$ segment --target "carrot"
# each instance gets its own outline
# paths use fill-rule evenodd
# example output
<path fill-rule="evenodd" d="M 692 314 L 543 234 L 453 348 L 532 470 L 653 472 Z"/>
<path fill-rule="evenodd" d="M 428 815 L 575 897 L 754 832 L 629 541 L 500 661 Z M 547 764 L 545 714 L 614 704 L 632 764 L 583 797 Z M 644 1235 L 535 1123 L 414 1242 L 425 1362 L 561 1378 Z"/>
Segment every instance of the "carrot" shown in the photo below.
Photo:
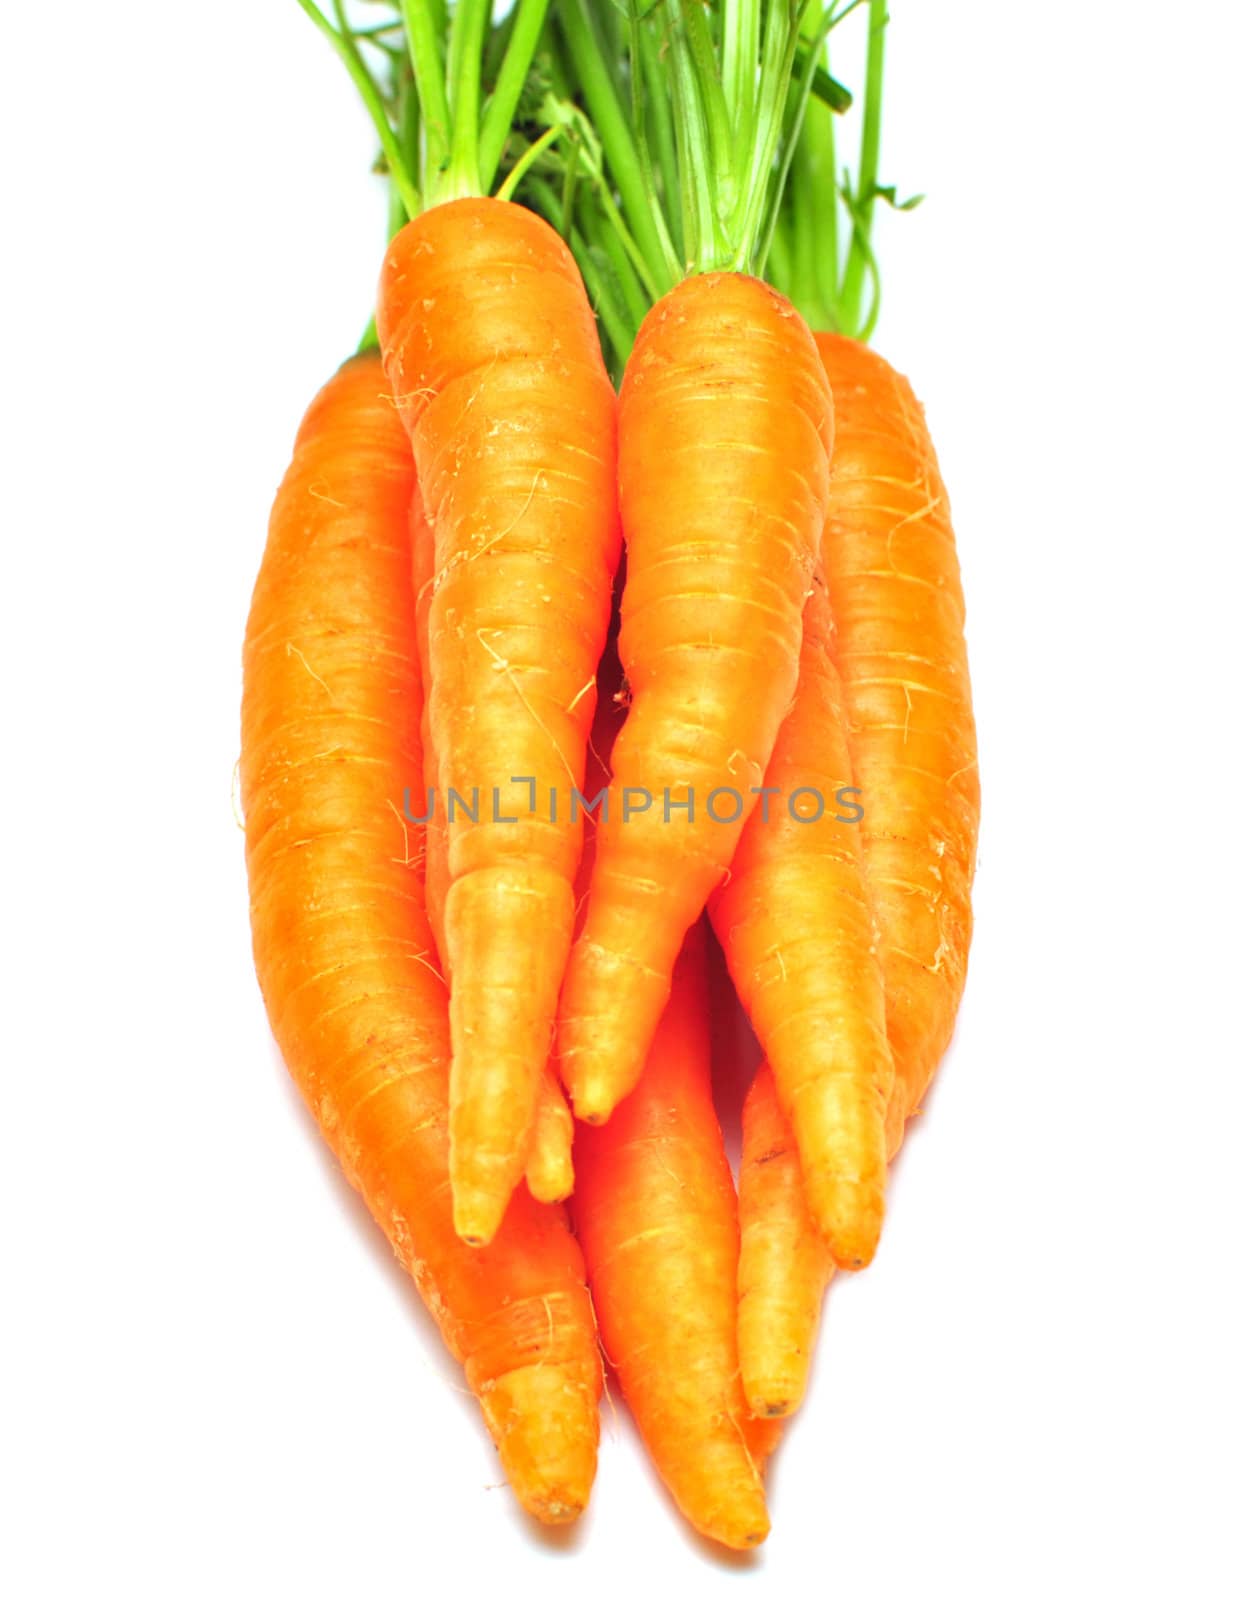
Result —
<path fill-rule="evenodd" d="M 587 915 L 572 955 L 560 1007 L 558 1061 L 579 1118 L 600 1122 L 634 1085 L 668 996 L 670 976 L 684 936 L 729 866 L 741 831 L 730 815 L 761 782 L 796 684 L 801 644 L 801 615 L 820 541 L 832 431 L 832 406 L 813 338 L 787 301 L 760 281 L 740 273 L 710 273 L 683 281 L 660 300 L 642 325 L 625 373 L 618 411 L 620 500 L 627 564 L 619 646 L 633 702 L 613 751 L 608 822 L 600 831 Z"/>
<path fill-rule="evenodd" d="M 761 809 L 742 833 L 727 882 L 712 895 L 709 908 L 736 989 L 769 1062 L 799 1149 L 809 1207 L 836 1262 L 851 1269 L 869 1264 L 877 1245 L 883 1216 L 886 1157 L 884 1126 L 894 1073 L 885 1030 L 883 990 L 857 820 L 860 809 L 846 743 L 842 684 L 829 655 L 835 632 L 826 591 L 819 581 L 806 604 L 798 691 L 771 758 Z"/>
<path fill-rule="evenodd" d="M 415 596 L 415 626 L 422 685 L 421 744 L 424 776 L 428 787 L 417 813 L 425 818 L 423 859 L 426 914 L 435 942 L 444 976 L 449 970 L 445 935 L 445 903 L 449 885 L 446 830 L 446 808 L 436 786 L 437 761 L 432 739 L 430 701 L 432 690 L 431 660 L 428 645 L 428 618 L 431 605 L 434 563 L 432 531 L 417 487 L 411 495 L 410 510 L 412 588 Z"/>
<path fill-rule="evenodd" d="M 571 1196 L 574 1183 L 572 1148 L 574 1133 L 573 1118 L 563 1091 L 553 1071 L 548 1066 L 541 1081 L 525 1172 L 525 1180 L 530 1193 L 542 1203 L 557 1203 Z"/>
<path fill-rule="evenodd" d="M 430 725 L 439 793 L 460 800 L 447 824 L 448 885 L 444 930 L 451 989 L 451 1159 L 456 1229 L 470 1244 L 489 1241 L 524 1167 L 574 920 L 573 882 L 582 840 L 568 794 L 582 785 L 596 669 L 606 634 L 619 541 L 615 507 L 614 399 L 582 281 L 564 241 L 538 217 L 512 204 L 466 196 L 424 212 L 394 236 L 383 267 L 377 316 L 386 372 L 412 444 L 424 508 L 434 531 L 434 571 L 427 627 L 431 666 Z"/>
<path fill-rule="evenodd" d="M 781 190 L 773 176 L 788 169 L 801 119 L 788 117 L 805 7 L 779 0 L 712 20 L 698 0 L 665 0 L 636 14 L 634 32 L 654 110 L 650 128 L 632 129 L 583 6 L 558 8 L 569 59 L 617 183 L 634 249 L 629 262 L 650 302 L 628 354 L 618 408 L 618 488 L 627 555 L 620 648 L 633 703 L 612 755 L 609 818 L 600 835 L 586 916 L 569 962 L 559 1009 L 559 1064 L 578 1116 L 597 1123 L 633 1088 L 668 996 L 670 976 L 684 936 L 727 871 L 797 683 L 803 602 L 816 566 L 833 429 L 833 407 L 814 341 L 791 303 L 761 280 Z M 595 261 L 596 292 L 610 301 L 608 277 Z M 602 255 L 617 260 L 615 241 Z"/>
<path fill-rule="evenodd" d="M 921 408 L 907 381 L 862 343 L 838 335 L 820 334 L 818 340 L 835 399 L 836 439 L 822 557 L 837 624 L 836 664 L 843 681 L 853 766 L 864 809 L 861 831 L 885 985 L 887 1029 L 897 1071 L 886 1123 L 889 1155 L 894 1154 L 950 1039 L 965 978 L 972 923 L 970 892 L 974 872 L 979 809 L 976 741 L 964 633 L 964 604 L 947 497 Z"/>
<path fill-rule="evenodd" d="M 896 1073 L 887 1119 L 888 1158 L 895 1154 L 952 1034 L 968 958 L 979 803 L 975 734 L 964 635 L 964 606 L 947 497 L 921 408 L 906 380 L 864 345 L 877 323 L 882 294 L 871 243 L 875 217 L 885 200 L 908 208 L 880 173 L 881 113 L 889 11 L 886 0 L 868 4 L 860 148 L 847 205 L 839 205 L 833 129 L 826 116 L 811 112 L 787 176 L 787 199 L 772 250 L 776 282 L 791 293 L 816 332 L 835 404 L 835 441 L 822 563 L 837 626 L 836 665 L 843 683 L 851 757 L 865 812 L 860 826 L 884 978 L 886 1022 Z"/>
<path fill-rule="evenodd" d="M 571 1112 L 552 1070 L 548 1067 L 541 1084 L 525 1169 L 526 1184 L 535 1198 L 549 1204 L 566 1198 L 572 1192 L 573 1174 L 571 1152 L 573 1129 Z M 428 703 L 432 682 L 428 640 L 428 621 L 433 585 L 433 538 L 418 489 L 411 502 L 412 580 L 415 596 L 416 631 L 424 692 L 424 706 L 421 733 L 425 772 L 436 771 Z M 443 972 L 447 970 L 448 956 L 445 941 L 445 903 L 450 881 L 447 853 L 447 805 L 431 784 L 422 810 L 428 819 L 425 831 L 425 898 L 428 921 L 434 932 Z"/>
<path fill-rule="evenodd" d="M 738 1354 L 744 1394 L 754 1416 L 779 1417 L 795 1413 L 803 1398 L 811 1356 L 819 1325 L 824 1291 L 836 1269 L 809 1212 L 797 1147 L 779 1100 L 767 1062 L 754 1077 L 743 1106 L 743 1140 L 738 1193 L 740 1248 L 738 1271 Z"/>
<path fill-rule="evenodd" d="M 738 1378 L 735 1319 L 738 1234 L 735 1196 L 711 1095 L 703 929 L 697 925 L 684 941 L 670 997 L 638 1085 L 604 1126 L 577 1128 L 573 1216 L 586 1257 L 603 1345 L 652 1459 L 683 1515 L 703 1534 L 733 1548 L 746 1548 L 763 1540 L 770 1528 L 759 1467 L 776 1437 L 749 1416 Z"/>
<path fill-rule="evenodd" d="M 546 1204 L 565 1199 L 572 1190 L 572 1118 L 560 1088 L 549 1068 L 541 1086 L 524 1175 L 531 1195 Z M 424 693 L 421 733 L 425 772 L 436 771 L 428 707 L 431 684 L 428 644 L 428 613 L 430 609 L 433 571 L 432 535 L 418 490 L 411 500 L 412 579 L 416 597 L 416 629 Z M 445 900 L 449 887 L 449 870 L 446 849 L 446 804 L 435 792 L 426 796 L 425 899 L 428 921 L 433 930 L 443 972 L 447 965 L 444 931 Z"/>
<path fill-rule="evenodd" d="M 289 1069 L 339 1161 L 414 1281 L 479 1402 L 519 1502 L 545 1522 L 568 1522 L 586 1505 L 595 1464 L 600 1369 L 581 1256 L 560 1212 L 517 1193 L 492 1248 L 473 1252 L 454 1233 L 448 1178 L 447 1003 L 424 916 L 416 840 L 401 810 L 403 791 L 420 777 L 420 676 L 411 611 L 407 518 L 414 477 L 407 440 L 389 403 L 378 359 L 363 357 L 345 366 L 315 399 L 298 433 L 293 458 L 276 500 L 245 639 L 241 774 L 255 959 L 270 1022 Z"/>

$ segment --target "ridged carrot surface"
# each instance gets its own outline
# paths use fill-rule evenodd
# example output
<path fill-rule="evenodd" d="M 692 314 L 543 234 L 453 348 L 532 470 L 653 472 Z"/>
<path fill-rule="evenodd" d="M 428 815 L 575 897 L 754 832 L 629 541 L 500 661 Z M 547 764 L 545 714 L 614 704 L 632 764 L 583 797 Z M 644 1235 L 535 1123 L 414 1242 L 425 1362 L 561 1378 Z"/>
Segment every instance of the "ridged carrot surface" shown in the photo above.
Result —
<path fill-rule="evenodd" d="M 417 833 L 404 823 L 402 792 L 421 783 L 420 680 L 412 613 L 408 513 L 414 478 L 410 454 L 377 359 L 363 357 L 342 368 L 310 406 L 276 500 L 245 639 L 241 777 L 256 967 L 271 1024 L 287 1065 L 329 1144 L 413 1279 L 478 1400 L 513 1488 L 524 1507 L 546 1522 L 570 1521 L 586 1504 L 595 1465 L 600 1367 L 581 1254 L 560 1213 L 517 1193 L 492 1248 L 473 1251 L 453 1231 L 448 1173 L 448 1007 L 424 914 Z"/>
<path fill-rule="evenodd" d="M 630 714 L 614 748 L 608 824 L 600 830 L 587 916 L 571 957 L 560 1008 L 559 1063 L 579 1118 L 603 1120 L 636 1081 L 663 1008 L 681 941 L 731 862 L 740 827 L 714 818 L 731 811 L 733 800 L 761 782 L 797 682 L 802 612 L 820 541 L 832 436 L 832 402 L 813 337 L 786 300 L 759 280 L 735 274 L 710 274 L 685 280 L 657 303 L 643 323 L 627 366 L 619 403 L 619 483 L 627 562 L 619 649 L 632 696 Z M 663 790 L 681 800 L 694 791 L 694 821 L 678 810 L 665 817 Z M 626 811 L 642 802 L 635 790 L 654 798 L 650 810 Z"/>
<path fill-rule="evenodd" d="M 707 980 L 702 926 L 689 933 L 678 962 L 670 996 L 638 1085 L 602 1127 L 578 1126 L 575 1149 L 574 1220 L 585 1252 L 604 1348 L 653 1461 L 683 1514 L 700 1532 L 735 1549 L 762 1541 L 770 1528 L 759 1469 L 776 1436 L 749 1415 L 739 1381 L 736 1344 L 736 1279 L 739 1244 L 736 1199 L 711 1094 Z"/>
<path fill-rule="evenodd" d="M 422 687 L 422 711 L 420 731 L 424 784 L 409 811 L 412 817 L 423 818 L 423 865 L 426 914 L 445 977 L 448 967 L 444 918 L 446 897 L 449 887 L 445 806 L 436 780 L 437 762 L 432 740 L 430 705 L 432 686 L 431 662 L 428 644 L 428 620 L 433 588 L 434 557 L 432 532 L 417 485 L 410 500 L 411 564 L 412 587 L 415 599 L 415 628 Z"/>
<path fill-rule="evenodd" d="M 545 1204 L 564 1200 L 571 1192 L 573 1179 L 572 1158 L 573 1121 L 569 1106 L 550 1066 L 541 1082 L 524 1174 L 531 1194 Z M 425 774 L 436 772 L 428 705 L 432 686 L 428 636 L 428 617 L 432 597 L 434 561 L 432 533 L 417 486 L 411 501 L 412 584 L 415 595 L 416 630 L 424 697 L 421 738 Z M 425 906 L 445 976 L 448 958 L 444 934 L 445 901 L 450 886 L 447 847 L 447 805 L 441 793 L 427 781 L 423 801 L 410 815 L 426 817 L 423 848 Z"/>
<path fill-rule="evenodd" d="M 825 588 L 818 580 L 806 604 L 798 689 L 770 759 L 763 800 L 740 837 L 728 878 L 710 899 L 709 910 L 736 989 L 773 1071 L 780 1098 L 798 1144 L 810 1208 L 837 1264 L 854 1269 L 868 1264 L 875 1252 L 883 1219 L 886 1166 L 885 1122 L 894 1074 L 885 1028 L 883 987 L 859 833 L 853 773 L 847 748 L 842 684 L 831 658 L 835 632 Z"/>
<path fill-rule="evenodd" d="M 824 1292 L 836 1268 L 809 1212 L 797 1147 L 767 1064 L 762 1064 L 747 1093 L 742 1116 L 742 1146 L 738 1194 L 740 1237 L 737 1338 L 742 1385 L 749 1406 L 755 1416 L 778 1417 L 793 1414 L 802 1402 L 819 1325 Z"/>
<path fill-rule="evenodd" d="M 971 894 L 980 810 L 977 753 L 964 631 L 965 614 L 949 504 L 921 407 L 906 380 L 864 344 L 823 333 L 817 339 L 835 398 L 836 432 L 822 560 L 837 625 L 837 655 L 849 721 L 849 744 L 865 811 L 861 831 L 885 981 L 887 1027 L 897 1071 L 888 1120 L 889 1156 L 901 1143 L 907 1117 L 916 1111 L 952 1033 L 966 972 L 972 925 Z"/>
<path fill-rule="evenodd" d="M 581 849 L 581 818 L 573 819 L 569 790 L 580 788 L 619 545 L 615 498 L 615 402 L 582 280 L 565 242 L 538 217 L 515 205 L 470 197 L 426 210 L 394 236 L 382 271 L 377 316 L 386 372 L 412 444 L 423 501 L 434 534 L 434 575 L 428 626 L 431 667 L 430 721 L 439 790 L 480 809 L 475 821 L 459 808 L 449 826 L 445 938 L 451 987 L 452 1071 L 452 1177 L 457 1230 L 470 1243 L 488 1241 L 523 1170 L 574 921 L 573 879 Z M 494 787 L 500 790 L 500 815 L 519 819 L 511 824 L 493 819 Z M 552 821 L 550 791 L 559 795 Z"/>

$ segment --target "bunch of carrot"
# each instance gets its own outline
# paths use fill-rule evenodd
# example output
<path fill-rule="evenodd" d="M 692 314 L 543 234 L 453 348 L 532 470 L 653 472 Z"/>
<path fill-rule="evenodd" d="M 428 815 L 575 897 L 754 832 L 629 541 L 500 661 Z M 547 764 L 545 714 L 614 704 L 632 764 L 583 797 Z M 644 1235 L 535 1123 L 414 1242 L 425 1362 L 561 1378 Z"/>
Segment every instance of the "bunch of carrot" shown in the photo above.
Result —
<path fill-rule="evenodd" d="M 241 769 L 255 958 L 272 1028 L 308 1104 L 463 1364 L 520 1503 L 545 1522 L 567 1522 L 585 1507 L 594 1473 L 604 1350 L 663 1480 L 694 1527 L 737 1549 L 768 1533 L 763 1470 L 782 1419 L 800 1405 L 828 1278 L 872 1261 L 884 1220 L 886 1168 L 949 1040 L 964 979 L 979 798 L 959 581 L 947 501 L 920 408 L 907 383 L 863 343 L 878 305 L 870 243 L 877 159 L 885 6 L 870 0 L 860 174 L 836 183 L 832 118 L 850 99 L 824 65 L 831 16 L 814 0 L 634 0 L 627 12 L 586 0 L 522 0 L 497 24 L 487 0 L 408 4 L 363 28 L 301 0 L 351 70 L 380 134 L 394 211 L 372 329 L 308 410 L 275 505 L 246 635 Z M 711 1080 L 733 1064 L 711 1039 L 709 963 L 723 962 L 765 1058 L 746 1094 L 738 1190 L 727 1165 Z"/>

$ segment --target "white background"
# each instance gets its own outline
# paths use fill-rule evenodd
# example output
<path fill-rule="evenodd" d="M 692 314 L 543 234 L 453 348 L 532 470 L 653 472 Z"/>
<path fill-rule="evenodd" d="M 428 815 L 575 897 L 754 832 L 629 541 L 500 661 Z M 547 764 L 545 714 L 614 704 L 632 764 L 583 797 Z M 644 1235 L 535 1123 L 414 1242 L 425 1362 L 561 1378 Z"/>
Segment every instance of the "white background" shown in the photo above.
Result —
<path fill-rule="evenodd" d="M 885 1241 L 875 1269 L 832 1293 L 812 1393 L 772 1472 L 773 1535 L 754 1559 L 725 1562 L 687 1535 L 648 1473 L 624 1410 L 607 1422 L 595 1501 L 575 1534 L 549 1537 L 524 1523 L 420 1306 L 318 1144 L 270 1043 L 249 960 L 241 839 L 232 815 L 241 634 L 271 498 L 304 404 L 355 342 L 370 305 L 383 228 L 370 133 L 339 66 L 292 3 L 21 7 L 6 16 L 4 328 L 4 808 L 3 1507 L 0 1583 L 13 1596 L 356 1595 L 714 1593 L 735 1585 L 878 1600 L 929 1595 L 1254 1595 L 1256 1110 L 1255 650 L 1257 505 L 1254 22 L 1244 5 L 897 3 L 888 47 L 885 176 L 930 197 L 914 216 L 880 218 L 887 310 L 877 343 L 925 397 L 954 504 L 967 593 L 985 801 L 972 977 L 955 1046 L 898 1167 Z"/>

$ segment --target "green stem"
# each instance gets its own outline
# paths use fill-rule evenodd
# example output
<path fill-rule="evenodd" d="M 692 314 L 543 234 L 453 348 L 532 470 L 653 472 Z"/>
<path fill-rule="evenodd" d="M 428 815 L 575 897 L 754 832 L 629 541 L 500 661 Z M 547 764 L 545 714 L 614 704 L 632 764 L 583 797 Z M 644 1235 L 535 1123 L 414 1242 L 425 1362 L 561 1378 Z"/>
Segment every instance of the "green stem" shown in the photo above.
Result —
<path fill-rule="evenodd" d="M 802 156 L 798 145 L 796 159 L 787 173 L 775 226 L 770 235 L 765 255 L 767 273 L 770 279 L 809 320 L 802 306 L 803 286 L 810 274 L 810 258 L 815 245 L 813 220 L 801 192 L 802 184 L 799 170 Z"/>
<path fill-rule="evenodd" d="M 483 115 L 479 144 L 479 174 L 482 190 L 489 191 L 503 156 L 522 92 L 532 64 L 548 9 L 549 0 L 519 0 L 514 12 L 509 44 Z"/>
<path fill-rule="evenodd" d="M 549 13 L 544 24 L 541 35 L 540 50 L 549 60 L 551 85 L 556 97 L 562 101 L 570 101 L 574 98 L 569 62 L 559 31 L 556 27 L 553 13 Z"/>
<path fill-rule="evenodd" d="M 600 212 L 592 207 L 593 219 L 591 225 L 597 242 L 608 258 L 625 299 L 635 332 L 650 309 L 650 302 L 643 288 L 640 266 L 631 242 L 627 242 L 624 232 L 624 225 L 620 222 L 614 207 L 604 209 Z"/>
<path fill-rule="evenodd" d="M 854 247 L 860 250 L 868 270 L 870 281 L 869 305 L 860 326 L 842 325 L 840 329 L 863 342 L 868 341 L 877 322 L 881 300 L 881 280 L 877 259 L 869 236 L 855 227 L 854 232 Z"/>
<path fill-rule="evenodd" d="M 401 195 L 410 215 L 416 215 L 420 208 L 420 197 L 415 184 L 409 174 L 409 165 L 388 118 L 379 87 L 366 66 L 352 36 L 335 26 L 313 0 L 297 0 L 304 12 L 312 20 L 335 50 L 356 86 L 375 128 L 391 178 Z"/>
<path fill-rule="evenodd" d="M 409 153 L 414 163 L 412 170 L 418 183 L 418 170 L 420 155 L 420 110 L 418 92 L 409 61 L 404 55 L 399 55 L 393 63 L 395 97 L 398 108 L 398 131 L 403 151 Z M 391 181 L 388 229 L 390 240 L 408 220 L 407 209 L 395 185 Z"/>
<path fill-rule="evenodd" d="M 832 331 L 835 323 L 834 296 L 840 274 L 838 244 L 838 200 L 834 111 L 810 92 L 804 111 L 804 121 L 791 180 L 795 201 L 793 212 L 797 225 L 793 256 L 795 267 L 792 297 L 811 326 Z M 805 50 L 824 27 L 822 0 L 810 0 L 804 23 Z"/>
<path fill-rule="evenodd" d="M 593 14 L 595 35 L 610 71 L 616 72 L 622 63 L 623 56 L 619 25 L 621 18 L 619 4 L 609 4 L 602 0 L 594 7 Z"/>
<path fill-rule="evenodd" d="M 703 98 L 686 36 L 681 25 L 680 0 L 671 0 L 669 16 L 673 29 L 668 56 L 673 97 L 683 197 L 683 239 L 688 272 L 715 270 L 722 264 L 724 235 L 721 226 L 710 140 L 710 127 L 704 113 Z"/>
<path fill-rule="evenodd" d="M 587 174 L 591 179 L 601 203 L 604 224 L 618 242 L 621 251 L 633 269 L 640 287 L 650 288 L 650 270 L 633 236 L 628 228 L 611 190 L 601 172 L 596 170 Z M 649 305 L 644 299 L 640 318 L 645 315 Z"/>
<path fill-rule="evenodd" d="M 394 33 L 401 34 L 402 26 L 400 19 L 396 19 L 369 26 L 352 29 L 353 36 L 357 39 L 366 42 L 376 42 Z"/>
<path fill-rule="evenodd" d="M 813 70 L 809 86 L 813 96 L 835 113 L 845 113 L 852 105 L 852 95 L 843 84 L 837 81 L 828 71 L 823 60 Z M 802 38 L 797 47 L 795 71 L 808 78 L 808 62 L 812 53 L 811 35 L 808 39 Z M 842 18 L 859 5 L 864 4 L 866 0 L 851 0 L 850 4 L 825 23 L 826 31 L 830 33 Z"/>
<path fill-rule="evenodd" d="M 512 32 L 521 0 L 513 0 L 512 8 L 496 22 L 492 11 L 488 29 L 483 61 L 483 83 L 496 86 L 504 64 Z"/>
<path fill-rule="evenodd" d="M 656 0 L 667 24 L 666 39 L 682 191 L 685 252 L 689 271 L 759 271 L 783 191 L 774 178 L 787 170 L 800 121 L 798 116 L 784 132 L 795 77 L 803 0 L 726 0 L 722 10 L 723 52 L 719 62 L 708 18 L 706 0 Z"/>
<path fill-rule="evenodd" d="M 752 158 L 742 186 L 742 202 L 732 228 L 735 270 L 756 270 L 762 234 L 766 248 L 781 199 L 782 182 L 777 187 L 772 206 L 767 203 L 776 163 L 780 173 L 787 173 L 800 127 L 799 118 L 784 141 L 782 131 L 792 84 L 792 69 L 800 28 L 800 11 L 794 6 L 782 0 L 770 6 L 766 21 L 758 99 L 756 132 L 752 147 Z"/>
<path fill-rule="evenodd" d="M 741 166 L 746 162 L 754 117 L 761 28 L 761 0 L 726 0 L 723 19 L 722 84 L 734 132 L 736 163 Z"/>
<path fill-rule="evenodd" d="M 694 89 L 697 93 L 708 144 L 707 175 L 712 178 L 715 194 L 717 219 L 726 219 L 737 202 L 740 172 L 730 109 L 723 88 L 721 69 L 710 28 L 706 0 L 675 0 L 671 10 L 675 18 L 677 34 L 670 47 L 677 50 L 684 36 L 689 50 Z M 727 4 L 739 5 L 742 0 L 727 0 Z M 717 231 L 719 237 L 725 234 L 720 224 Z"/>
<path fill-rule="evenodd" d="M 809 83 L 813 75 L 813 70 L 825 46 L 826 35 L 824 31 L 811 43 L 808 70 L 797 85 L 795 102 L 785 120 L 787 129 L 782 141 L 782 149 L 772 202 L 765 206 L 763 215 L 764 242 L 755 257 L 755 271 L 762 272 L 772 241 L 788 181 L 795 164 L 794 158 L 797 151 L 810 99 Z M 797 228 L 801 227 L 800 208 L 797 204 Z"/>
<path fill-rule="evenodd" d="M 872 272 L 872 231 L 878 176 L 885 38 L 888 19 L 887 0 L 869 0 L 869 18 L 863 102 L 862 138 L 857 191 L 852 203 L 852 236 L 839 293 L 838 317 L 840 328 L 854 332 L 862 327 L 862 313 L 867 275 Z"/>
<path fill-rule="evenodd" d="M 561 205 L 562 223 L 559 231 L 566 240 L 571 240 L 573 229 L 572 225 L 577 189 L 578 172 L 580 161 L 580 146 L 575 139 L 570 144 L 561 194 Z"/>
<path fill-rule="evenodd" d="M 526 149 L 510 170 L 495 193 L 495 198 L 509 202 L 521 180 L 527 175 L 540 156 L 566 132 L 562 125 L 556 123 Z"/>
<path fill-rule="evenodd" d="M 654 298 L 685 273 L 762 270 L 783 197 L 784 185 L 819 75 L 820 50 L 835 13 L 821 0 L 611 0 L 603 18 L 624 47 L 628 25 L 629 115 L 623 103 L 622 73 L 610 66 L 591 21 L 591 0 L 555 0 L 564 51 L 620 193 L 620 209 L 606 208 L 610 226 L 624 225 L 645 259 L 644 284 Z M 811 250 L 819 232 L 793 196 L 800 251 Z M 843 104 L 847 93 L 823 71 L 821 75 L 828 104 Z M 802 42 L 801 25 L 811 3 L 814 37 Z M 823 246 L 820 265 L 834 269 L 836 252 Z M 793 251 L 779 242 L 775 262 L 792 261 Z"/>
<path fill-rule="evenodd" d="M 630 27 L 630 54 L 635 103 L 634 112 L 636 132 L 643 164 L 656 175 L 663 193 L 663 206 L 667 229 L 676 246 L 682 237 L 682 206 L 677 147 L 670 115 L 665 71 L 658 52 L 653 49 L 641 50 L 641 29 Z"/>
<path fill-rule="evenodd" d="M 590 25 L 588 0 L 557 0 L 557 8 L 576 79 L 584 98 L 587 111 L 596 128 L 632 232 L 647 263 L 649 273 L 648 288 L 657 298 L 678 275 L 679 270 L 662 223 L 649 176 L 643 172 L 636 144 L 617 91 Z"/>
<path fill-rule="evenodd" d="M 768 279 L 800 309 L 793 287 L 794 258 L 789 237 L 784 235 L 781 216 L 779 224 L 770 238 L 766 267 Z"/>
<path fill-rule="evenodd" d="M 479 169 L 479 140 L 482 64 L 485 37 L 493 0 L 457 0 L 451 26 L 447 62 L 447 95 L 452 117 L 452 128 L 449 167 L 439 182 L 436 200 L 445 201 L 482 193 Z"/>
<path fill-rule="evenodd" d="M 402 0 L 402 11 L 413 74 L 418 91 L 424 135 L 424 158 L 419 187 L 424 203 L 429 203 L 450 160 L 451 116 L 442 67 L 444 40 L 444 9 L 439 12 L 431 0 Z"/>

